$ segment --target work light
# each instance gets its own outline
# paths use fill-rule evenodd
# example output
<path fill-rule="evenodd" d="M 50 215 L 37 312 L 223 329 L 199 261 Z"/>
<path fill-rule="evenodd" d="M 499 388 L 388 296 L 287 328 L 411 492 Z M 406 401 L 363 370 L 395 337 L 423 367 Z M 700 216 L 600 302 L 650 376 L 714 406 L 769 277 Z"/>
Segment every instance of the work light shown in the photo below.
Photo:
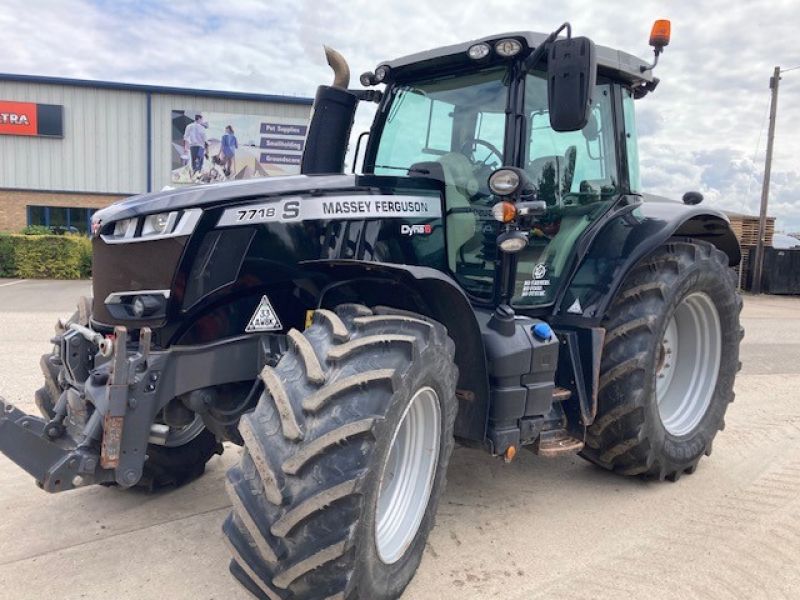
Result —
<path fill-rule="evenodd" d="M 472 46 L 468 49 L 468 55 L 471 59 L 475 60 L 479 60 L 484 58 L 489 55 L 491 49 L 489 45 L 485 43 L 479 43 Z"/>
<path fill-rule="evenodd" d="M 522 48 L 521 44 L 517 39 L 509 38 L 498 41 L 495 45 L 495 50 L 498 55 L 502 57 L 507 58 L 514 56 L 520 52 Z"/>
<path fill-rule="evenodd" d="M 497 244 L 502 251 L 506 253 L 517 253 L 526 247 L 528 242 L 528 236 L 525 232 L 518 230 L 510 230 L 499 235 L 497 239 Z"/>
<path fill-rule="evenodd" d="M 389 72 L 389 68 L 384 65 L 380 65 L 382 66 L 377 67 L 375 71 L 375 81 L 379 83 L 383 82 L 387 77 Z"/>
<path fill-rule="evenodd" d="M 521 180 L 519 174 L 514 170 L 507 168 L 500 168 L 492 173 L 488 180 L 488 185 L 490 189 L 494 194 L 502 196 L 510 195 L 516 192 L 520 186 Z"/>

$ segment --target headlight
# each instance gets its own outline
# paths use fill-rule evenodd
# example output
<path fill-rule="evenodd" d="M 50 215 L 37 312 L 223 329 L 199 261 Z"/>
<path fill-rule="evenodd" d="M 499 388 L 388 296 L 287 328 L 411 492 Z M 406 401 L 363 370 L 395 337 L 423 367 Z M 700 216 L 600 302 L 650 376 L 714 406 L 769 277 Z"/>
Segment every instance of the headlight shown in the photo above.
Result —
<path fill-rule="evenodd" d="M 100 236 L 104 242 L 113 244 L 146 241 L 168 237 L 188 236 L 193 232 L 202 214 L 202 209 L 195 208 L 186 210 L 158 213 L 116 221 L 100 227 L 101 231 Z"/>
<path fill-rule="evenodd" d="M 514 170 L 505 168 L 501 168 L 492 173 L 488 180 L 488 185 L 490 189 L 494 194 L 502 196 L 513 194 L 517 191 L 520 185 L 521 181 L 519 174 Z"/>
<path fill-rule="evenodd" d="M 162 308 L 162 302 L 158 297 L 151 295 L 138 295 L 133 300 L 131 306 L 134 317 L 141 318 L 154 315 Z"/>
<path fill-rule="evenodd" d="M 175 225 L 178 214 L 176 210 L 172 212 L 155 214 L 145 217 L 142 229 L 142 236 L 159 235 L 163 235 L 171 232 Z"/>
<path fill-rule="evenodd" d="M 507 58 L 514 56 L 519 53 L 522 48 L 521 44 L 517 39 L 509 38 L 498 41 L 495 45 L 495 50 L 499 56 Z"/>
<path fill-rule="evenodd" d="M 113 233 L 114 237 L 131 237 L 134 235 L 137 222 L 137 219 L 126 219 L 115 222 L 114 229 Z M 127 234 L 130 229 L 130 235 Z"/>
<path fill-rule="evenodd" d="M 488 56 L 491 50 L 490 46 L 485 43 L 481 43 L 471 46 L 468 50 L 468 55 L 471 59 L 475 60 L 479 60 Z"/>

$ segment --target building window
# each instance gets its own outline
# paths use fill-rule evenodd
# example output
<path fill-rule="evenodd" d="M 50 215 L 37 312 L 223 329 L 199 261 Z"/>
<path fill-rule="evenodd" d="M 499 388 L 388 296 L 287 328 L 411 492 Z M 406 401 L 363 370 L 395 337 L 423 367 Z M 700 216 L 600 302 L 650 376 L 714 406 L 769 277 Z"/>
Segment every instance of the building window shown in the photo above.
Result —
<path fill-rule="evenodd" d="M 97 209 L 93 208 L 61 207 L 41 206 L 27 206 L 28 225 L 40 225 L 67 232 L 88 234 L 91 226 L 91 218 Z"/>

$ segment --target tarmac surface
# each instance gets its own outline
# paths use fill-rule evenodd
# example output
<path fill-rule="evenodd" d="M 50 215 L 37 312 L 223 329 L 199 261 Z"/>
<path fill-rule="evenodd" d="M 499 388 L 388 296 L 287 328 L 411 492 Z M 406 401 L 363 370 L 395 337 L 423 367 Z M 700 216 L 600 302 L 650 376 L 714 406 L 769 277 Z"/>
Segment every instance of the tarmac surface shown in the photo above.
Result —
<path fill-rule="evenodd" d="M 403 600 L 454 598 L 461 600 L 557 598 L 563 599 L 638 598 L 800 598 L 800 297 L 746 297 L 742 320 L 747 332 L 742 348 L 743 369 L 736 382 L 736 400 L 728 412 L 726 429 L 717 437 L 712 456 L 701 461 L 698 472 L 675 483 L 650 483 L 609 474 L 575 457 L 544 459 L 525 451 L 509 466 L 477 450 L 457 448 L 450 466 L 448 486 L 420 569 Z M 40 491 L 29 477 L 0 454 L 0 599 L 138 599 L 244 600 L 249 597 L 227 573 L 228 556 L 220 529 L 229 507 L 223 487 L 224 470 L 235 462 L 239 452 L 231 445 L 222 457 L 212 458 L 204 477 L 183 488 L 154 495 L 94 486 L 54 496 Z M 42 384 L 37 360 L 48 348 L 56 317 L 71 314 L 77 296 L 90 293 L 88 282 L 0 281 L 0 394 L 29 412 L 34 412 L 33 391 Z"/>

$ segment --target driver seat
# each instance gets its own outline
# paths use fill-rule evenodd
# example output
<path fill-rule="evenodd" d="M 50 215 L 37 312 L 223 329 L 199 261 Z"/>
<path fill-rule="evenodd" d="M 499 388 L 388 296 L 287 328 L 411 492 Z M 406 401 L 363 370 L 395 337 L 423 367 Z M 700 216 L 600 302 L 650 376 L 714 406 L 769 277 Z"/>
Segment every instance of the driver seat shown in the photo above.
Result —
<path fill-rule="evenodd" d="M 450 152 L 439 157 L 436 161 L 415 163 L 411 168 L 418 171 L 428 171 L 427 176 L 443 182 L 445 186 L 445 208 L 446 212 L 444 216 L 446 231 L 448 263 L 451 270 L 455 272 L 461 248 L 474 237 L 477 229 L 477 219 L 471 208 L 470 198 L 479 191 L 479 185 L 473 174 L 472 166 L 468 158 L 457 152 Z"/>
<path fill-rule="evenodd" d="M 460 249 L 475 236 L 477 228 L 477 220 L 475 214 L 472 210 L 470 199 L 479 189 L 479 185 L 473 174 L 473 168 L 468 158 L 459 152 L 450 152 L 438 158 L 436 162 L 441 165 L 445 184 L 446 228 L 448 263 L 451 270 L 455 273 Z"/>

